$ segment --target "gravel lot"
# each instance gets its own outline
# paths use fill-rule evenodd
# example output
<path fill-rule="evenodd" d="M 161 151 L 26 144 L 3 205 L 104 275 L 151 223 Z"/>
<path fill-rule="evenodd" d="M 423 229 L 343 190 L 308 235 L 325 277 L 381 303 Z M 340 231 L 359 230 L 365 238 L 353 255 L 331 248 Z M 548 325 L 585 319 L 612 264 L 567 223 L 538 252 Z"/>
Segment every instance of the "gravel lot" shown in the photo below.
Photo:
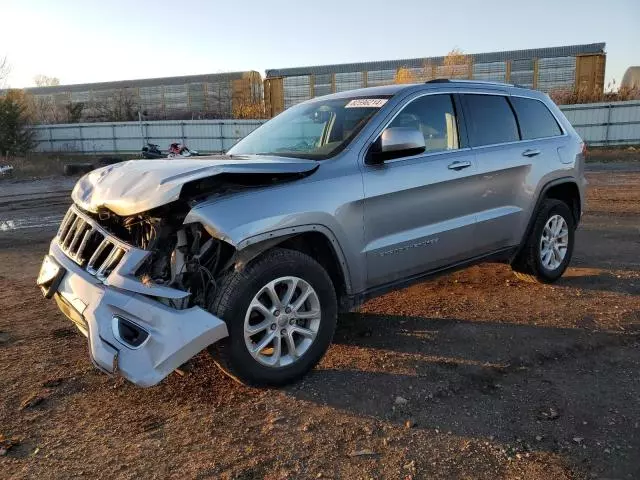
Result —
<path fill-rule="evenodd" d="M 588 209 L 577 235 L 574 262 L 564 278 L 552 287 L 518 283 L 505 265 L 475 267 L 368 302 L 358 312 L 341 317 L 334 344 L 320 366 L 301 383 L 279 390 L 246 388 L 233 382 L 218 371 L 205 353 L 197 356 L 183 375 L 172 374 L 157 387 L 143 390 L 95 371 L 88 359 L 85 340 L 33 284 L 55 224 L 66 208 L 69 185 L 61 181 L 0 183 L 0 470 L 2 478 L 158 478 L 265 479 L 312 478 L 377 479 L 460 478 L 489 479 L 640 478 L 640 169 L 637 164 L 612 163 L 590 166 Z"/>

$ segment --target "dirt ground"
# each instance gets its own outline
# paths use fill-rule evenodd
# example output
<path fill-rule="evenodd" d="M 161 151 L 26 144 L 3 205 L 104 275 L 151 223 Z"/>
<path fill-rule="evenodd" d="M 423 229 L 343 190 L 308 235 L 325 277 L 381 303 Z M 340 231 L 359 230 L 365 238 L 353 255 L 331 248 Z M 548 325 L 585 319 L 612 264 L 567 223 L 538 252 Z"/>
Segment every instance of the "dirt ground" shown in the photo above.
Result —
<path fill-rule="evenodd" d="M 67 204 L 60 192 L 68 186 L 47 183 L 25 189 L 0 187 L 0 478 L 121 478 L 276 479 L 336 478 L 347 479 L 420 479 L 424 478 L 509 479 L 640 478 L 640 169 L 637 164 L 606 163 L 590 166 L 588 209 L 577 235 L 574 260 L 565 277 L 553 286 L 518 283 L 504 264 L 475 267 L 368 302 L 359 312 L 341 316 L 333 345 L 319 367 L 298 384 L 279 390 L 241 387 L 219 372 L 205 353 L 198 355 L 183 376 L 175 373 L 152 389 L 142 389 L 94 370 L 87 355 L 86 341 L 34 286 L 34 279 L 55 227 L 41 220 L 44 214 L 60 218 Z"/>

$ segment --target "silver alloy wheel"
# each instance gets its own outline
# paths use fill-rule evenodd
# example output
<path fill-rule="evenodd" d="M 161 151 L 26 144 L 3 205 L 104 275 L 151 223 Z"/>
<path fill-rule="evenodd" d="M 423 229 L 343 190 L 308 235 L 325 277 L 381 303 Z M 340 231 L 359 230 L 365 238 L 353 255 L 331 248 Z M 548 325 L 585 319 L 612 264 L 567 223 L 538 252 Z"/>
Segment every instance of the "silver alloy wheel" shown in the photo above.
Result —
<path fill-rule="evenodd" d="M 251 302 L 246 313 L 244 323 L 244 332 L 245 344 L 252 357 L 265 366 L 280 367 L 291 365 L 307 352 L 318 333 L 321 317 L 321 311 L 319 297 L 309 283 L 298 277 L 288 276 L 273 280 L 259 290 Z"/>
<path fill-rule="evenodd" d="M 543 266 L 549 270 L 554 270 L 558 268 L 564 259 L 567 253 L 569 237 L 569 228 L 567 223 L 561 215 L 555 214 L 548 219 L 543 230 L 540 242 L 539 249 L 540 259 Z"/>

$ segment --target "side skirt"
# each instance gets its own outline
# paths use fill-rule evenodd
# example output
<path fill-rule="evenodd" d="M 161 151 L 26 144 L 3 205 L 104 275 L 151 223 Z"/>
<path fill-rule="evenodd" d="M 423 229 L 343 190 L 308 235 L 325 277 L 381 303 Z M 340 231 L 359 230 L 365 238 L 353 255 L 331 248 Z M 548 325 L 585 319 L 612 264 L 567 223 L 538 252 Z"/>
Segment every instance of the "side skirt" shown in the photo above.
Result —
<path fill-rule="evenodd" d="M 504 248 L 484 255 L 471 258 L 467 260 L 417 274 L 391 282 L 374 287 L 357 294 L 343 297 L 341 304 L 341 312 L 347 312 L 356 308 L 371 299 L 393 291 L 402 289 L 418 283 L 460 270 L 476 264 L 489 262 L 502 263 L 509 263 L 519 248 L 518 246 Z"/>

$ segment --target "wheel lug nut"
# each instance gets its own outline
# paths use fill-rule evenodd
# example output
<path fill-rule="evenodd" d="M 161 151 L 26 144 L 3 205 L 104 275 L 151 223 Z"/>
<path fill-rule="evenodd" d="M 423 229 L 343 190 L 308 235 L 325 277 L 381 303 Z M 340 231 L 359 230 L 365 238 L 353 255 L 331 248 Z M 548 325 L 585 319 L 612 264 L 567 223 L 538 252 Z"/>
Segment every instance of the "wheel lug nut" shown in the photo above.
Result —
<path fill-rule="evenodd" d="M 294 319 L 290 319 L 290 325 L 294 325 L 296 322 L 296 320 Z"/>
<path fill-rule="evenodd" d="M 291 314 L 291 309 L 292 308 L 288 307 L 285 309 L 285 313 L 289 314 L 290 312 Z"/>
<path fill-rule="evenodd" d="M 270 330 L 274 330 L 276 329 L 276 325 L 277 324 L 273 323 L 270 328 L 272 329 Z"/>
<path fill-rule="evenodd" d="M 274 316 L 276 316 L 276 317 L 280 315 L 280 311 L 279 310 L 275 310 L 274 312 Z"/>
<path fill-rule="evenodd" d="M 284 329 L 281 330 L 281 335 L 285 335 L 286 334 L 286 330 Z"/>

